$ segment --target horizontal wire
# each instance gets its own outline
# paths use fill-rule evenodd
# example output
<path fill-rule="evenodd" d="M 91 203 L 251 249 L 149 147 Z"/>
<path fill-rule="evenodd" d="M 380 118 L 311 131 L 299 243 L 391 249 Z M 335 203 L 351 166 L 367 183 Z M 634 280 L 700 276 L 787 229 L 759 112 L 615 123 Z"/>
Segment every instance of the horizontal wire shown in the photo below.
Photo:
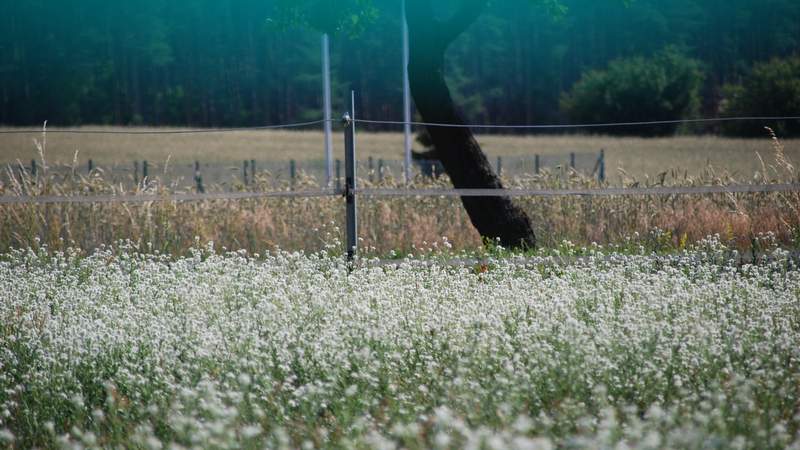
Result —
<path fill-rule="evenodd" d="M 408 189 L 356 189 L 355 194 L 364 197 L 543 197 L 573 196 L 586 197 L 609 196 L 641 196 L 723 194 L 800 192 L 800 184 L 767 184 L 760 185 L 704 186 L 680 187 L 620 188 L 588 189 Z M 341 196 L 343 192 L 331 189 L 304 191 L 286 191 L 251 193 L 244 192 L 236 193 L 145 195 L 104 195 L 82 196 L 0 196 L 0 204 L 80 204 L 103 203 L 140 203 L 166 201 L 178 202 L 191 201 L 240 200 L 268 198 L 316 198 Z"/>
<path fill-rule="evenodd" d="M 333 197 L 341 194 L 331 189 L 326 190 L 306 191 L 294 191 L 225 193 L 195 194 L 145 195 L 135 195 L 131 194 L 123 195 L 53 196 L 46 195 L 38 196 L 0 196 L 0 204 L 89 204 L 112 203 L 142 203 L 166 201 L 171 202 L 182 202 L 228 200 L 242 200 L 268 198 L 312 198 Z"/>
<path fill-rule="evenodd" d="M 582 189 L 423 189 L 419 190 L 399 189 L 362 189 L 355 191 L 359 195 L 369 197 L 513 197 L 547 197 L 580 196 L 587 197 L 649 195 L 657 196 L 664 195 L 684 195 L 752 193 L 800 192 L 800 184 L 766 184 L 762 185 L 701 186 L 676 187 L 622 188 Z"/>
<path fill-rule="evenodd" d="M 745 117 L 686 119 L 655 121 L 600 123 L 574 124 L 556 124 L 534 125 L 530 124 L 512 125 L 457 124 L 427 122 L 413 122 L 359 119 L 353 119 L 354 123 L 381 125 L 403 125 L 458 128 L 491 129 L 566 129 L 589 128 L 628 127 L 636 126 L 726 122 L 800 120 L 800 116 L 777 116 L 775 117 Z M 329 120 L 322 119 L 314 121 L 252 127 L 195 129 L 189 130 L 138 130 L 134 131 L 116 130 L 82 130 L 78 129 L 64 130 L 44 130 L 40 129 L 18 130 L 0 130 L 0 134 L 36 134 L 40 133 L 57 134 L 97 134 L 120 135 L 169 135 L 223 133 L 246 131 L 257 131 L 305 127 L 322 124 L 328 122 L 340 122 L 336 120 Z"/>
<path fill-rule="evenodd" d="M 257 131 L 295 128 L 319 125 L 328 121 L 324 119 L 314 121 L 285 124 L 235 128 L 216 128 L 184 130 L 132 130 L 128 131 L 122 130 L 82 130 L 78 129 L 64 130 L 0 130 L 0 134 L 37 134 L 41 133 L 52 134 L 95 134 L 118 135 L 164 135 L 197 134 L 224 133 L 246 131 Z"/>
<path fill-rule="evenodd" d="M 653 121 L 631 122 L 603 123 L 577 124 L 518 125 L 490 125 L 468 124 L 455 124 L 428 122 L 416 122 L 390 121 L 359 119 L 354 119 L 355 123 L 382 125 L 405 125 L 450 128 L 498 129 L 565 129 L 588 128 L 628 127 L 635 126 L 680 124 L 726 122 L 796 120 L 800 120 L 800 116 L 787 116 L 785 117 L 741 117 L 719 118 L 686 119 Z"/>

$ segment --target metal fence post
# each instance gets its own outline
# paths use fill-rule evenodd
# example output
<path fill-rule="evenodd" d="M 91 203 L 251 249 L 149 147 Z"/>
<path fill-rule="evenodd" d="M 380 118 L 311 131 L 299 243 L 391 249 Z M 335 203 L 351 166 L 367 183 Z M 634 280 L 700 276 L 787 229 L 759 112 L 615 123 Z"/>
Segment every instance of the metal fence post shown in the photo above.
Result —
<path fill-rule="evenodd" d="M 540 155 L 536 154 L 534 160 L 534 170 L 536 175 L 538 175 L 540 172 Z"/>
<path fill-rule="evenodd" d="M 31 162 L 31 174 L 35 179 L 37 176 L 37 164 L 35 159 L 32 159 Z"/>
<path fill-rule="evenodd" d="M 94 168 L 94 164 L 92 159 L 89 159 L 88 162 L 88 174 L 90 174 L 93 172 Z"/>
<path fill-rule="evenodd" d="M 355 93 L 351 91 L 351 112 L 344 115 L 345 141 L 345 183 L 346 213 L 347 255 L 348 262 L 352 262 L 356 256 L 357 252 L 357 229 L 356 168 L 355 133 Z"/>
<path fill-rule="evenodd" d="M 331 89 L 330 66 L 330 40 L 328 34 L 323 34 L 322 39 L 322 59 L 323 65 L 322 69 L 323 87 L 323 100 L 324 122 L 323 126 L 324 132 L 325 160 L 326 164 L 325 173 L 326 185 L 329 189 L 332 184 L 333 169 L 332 167 L 333 151 L 332 138 Z"/>
<path fill-rule="evenodd" d="M 406 185 L 411 184 L 412 172 L 412 134 L 411 121 L 412 117 L 411 110 L 411 94 L 408 68 L 410 59 L 409 31 L 407 21 L 405 4 L 405 0 L 402 1 L 401 8 L 401 14 L 403 50 L 403 106 L 404 128 L 404 180 Z"/>
<path fill-rule="evenodd" d="M 246 159 L 243 163 L 243 182 L 245 186 L 249 186 L 248 177 L 248 164 L 249 164 L 247 160 Z"/>
<path fill-rule="evenodd" d="M 503 171 L 502 162 L 502 158 L 503 157 L 499 156 L 497 158 L 497 176 L 500 177 L 502 176 L 502 169 Z"/>
<path fill-rule="evenodd" d="M 575 152 L 571 152 L 570 155 L 570 168 L 574 170 L 575 170 L 576 166 L 576 156 Z"/>
<path fill-rule="evenodd" d="M 148 178 L 149 174 L 149 165 L 147 160 L 144 160 L 143 163 L 143 180 L 145 180 Z"/>

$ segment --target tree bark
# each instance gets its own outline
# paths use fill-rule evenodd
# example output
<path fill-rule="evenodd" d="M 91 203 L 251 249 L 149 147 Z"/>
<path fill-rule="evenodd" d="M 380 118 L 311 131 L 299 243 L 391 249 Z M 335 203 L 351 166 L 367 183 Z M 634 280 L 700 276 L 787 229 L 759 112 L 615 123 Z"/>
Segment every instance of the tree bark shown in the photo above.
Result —
<path fill-rule="evenodd" d="M 406 5 L 410 43 L 409 80 L 412 94 L 418 111 L 425 122 L 461 125 L 465 123 L 457 111 L 444 76 L 444 56 L 448 45 L 475 20 L 485 7 L 487 0 L 463 0 L 461 8 L 447 22 L 435 19 L 430 0 L 407 0 Z M 492 169 L 480 146 L 469 128 L 429 126 L 427 128 L 436 152 L 455 188 L 502 189 L 503 185 Z M 535 248 L 536 238 L 529 219 L 523 210 L 506 197 L 461 197 L 462 202 L 472 223 L 483 238 L 509 248 Z"/>

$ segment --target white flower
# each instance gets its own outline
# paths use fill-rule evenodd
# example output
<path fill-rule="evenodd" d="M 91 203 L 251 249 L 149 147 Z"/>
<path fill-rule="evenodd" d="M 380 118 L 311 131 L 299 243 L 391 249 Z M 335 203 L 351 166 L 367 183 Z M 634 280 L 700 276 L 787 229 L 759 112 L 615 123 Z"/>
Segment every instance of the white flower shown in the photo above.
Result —
<path fill-rule="evenodd" d="M 237 379 L 240 385 L 244 387 L 248 387 L 251 383 L 251 378 L 248 374 L 244 373 L 240 373 Z"/>
<path fill-rule="evenodd" d="M 254 425 L 249 425 L 245 427 L 244 427 L 241 432 L 243 437 L 246 439 L 250 439 L 254 438 L 260 434 L 262 432 L 261 427 Z"/>
<path fill-rule="evenodd" d="M 14 442 L 15 438 L 15 437 L 8 429 L 2 428 L 4 429 L 0 429 L 0 442 L 4 443 L 9 445 Z"/>

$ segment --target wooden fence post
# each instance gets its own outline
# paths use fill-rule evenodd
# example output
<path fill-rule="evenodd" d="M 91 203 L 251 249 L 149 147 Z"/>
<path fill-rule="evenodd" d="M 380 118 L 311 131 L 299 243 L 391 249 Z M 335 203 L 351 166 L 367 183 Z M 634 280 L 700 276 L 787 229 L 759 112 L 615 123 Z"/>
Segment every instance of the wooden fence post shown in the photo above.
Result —
<path fill-rule="evenodd" d="M 601 149 L 600 154 L 599 178 L 601 182 L 604 182 L 606 177 L 605 154 L 605 153 L 604 149 Z"/>
<path fill-rule="evenodd" d="M 576 156 L 575 152 L 571 152 L 570 155 L 570 165 L 571 169 L 575 170 L 576 166 Z"/>
<path fill-rule="evenodd" d="M 497 158 L 497 173 L 498 177 L 502 176 L 502 169 L 503 171 L 502 162 L 502 158 L 503 157 L 499 156 Z"/>
<path fill-rule="evenodd" d="M 205 193 L 202 177 L 200 169 L 201 169 L 201 166 L 199 161 L 195 161 L 195 178 L 196 188 L 198 193 Z"/>
<path fill-rule="evenodd" d="M 31 174 L 34 178 L 37 177 L 38 167 L 37 169 L 37 164 L 35 159 L 32 159 L 31 162 Z"/>
<path fill-rule="evenodd" d="M 248 175 L 248 164 L 249 164 L 247 160 L 244 160 L 243 165 L 243 182 L 245 186 L 249 186 Z"/>
<path fill-rule="evenodd" d="M 291 161 L 290 159 L 290 168 L 289 166 L 290 172 L 291 185 L 292 189 L 294 189 L 296 181 L 296 161 L 292 159 Z"/>
<path fill-rule="evenodd" d="M 134 180 L 137 185 L 140 183 L 139 172 L 139 161 L 137 160 L 135 161 L 134 162 Z"/>

